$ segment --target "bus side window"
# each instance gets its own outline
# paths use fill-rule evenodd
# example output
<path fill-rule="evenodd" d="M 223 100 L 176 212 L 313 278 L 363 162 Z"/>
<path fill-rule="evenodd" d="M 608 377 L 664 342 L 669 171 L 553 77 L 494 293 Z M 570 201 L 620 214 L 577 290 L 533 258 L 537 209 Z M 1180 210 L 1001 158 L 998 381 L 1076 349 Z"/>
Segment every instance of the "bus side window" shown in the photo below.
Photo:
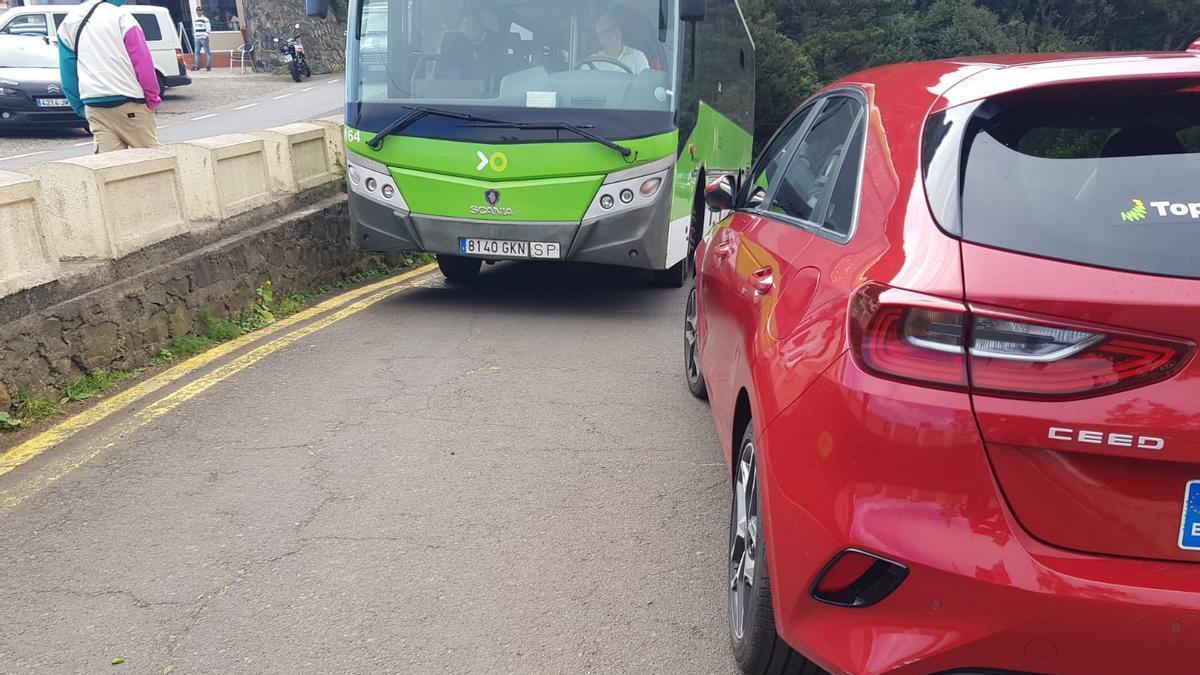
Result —
<path fill-rule="evenodd" d="M 686 70 L 686 79 L 689 81 L 694 81 L 696 77 L 697 45 L 697 22 L 688 22 L 685 34 L 687 63 Z"/>

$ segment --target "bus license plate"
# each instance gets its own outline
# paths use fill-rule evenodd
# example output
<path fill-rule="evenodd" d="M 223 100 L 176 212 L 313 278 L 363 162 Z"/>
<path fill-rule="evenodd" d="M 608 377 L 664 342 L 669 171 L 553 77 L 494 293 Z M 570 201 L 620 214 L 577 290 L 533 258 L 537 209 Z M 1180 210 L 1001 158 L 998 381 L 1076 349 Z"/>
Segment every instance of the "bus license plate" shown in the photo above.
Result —
<path fill-rule="evenodd" d="M 1200 480 L 1193 480 L 1187 484 L 1183 508 L 1183 513 L 1179 545 L 1180 549 L 1191 550 L 1200 550 Z"/>
<path fill-rule="evenodd" d="M 494 256 L 510 258 L 561 259 L 561 248 L 559 243 L 553 242 L 534 242 L 465 238 L 459 238 L 460 252 L 465 255 L 485 256 Z"/>

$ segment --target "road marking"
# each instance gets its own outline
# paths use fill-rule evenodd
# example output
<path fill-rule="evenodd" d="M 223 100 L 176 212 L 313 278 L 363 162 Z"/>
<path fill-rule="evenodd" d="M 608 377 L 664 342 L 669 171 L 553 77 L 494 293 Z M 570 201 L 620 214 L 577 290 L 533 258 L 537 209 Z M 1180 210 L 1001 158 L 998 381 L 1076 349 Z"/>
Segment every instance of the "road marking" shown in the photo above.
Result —
<path fill-rule="evenodd" d="M 12 160 L 21 159 L 47 153 L 48 151 L 38 151 L 34 152 L 16 155 L 8 157 L 0 158 L 0 161 L 7 161 Z"/>
<path fill-rule="evenodd" d="M 252 103 L 240 106 L 231 109 L 235 111 L 238 111 L 254 107 L 259 105 L 259 103 Z"/>
<path fill-rule="evenodd" d="M 301 92 L 308 92 L 314 89 L 315 88 L 311 86 L 301 90 Z"/>
<path fill-rule="evenodd" d="M 334 84 L 340 82 L 340 79 L 334 79 L 325 82 L 322 84 Z"/>
<path fill-rule="evenodd" d="M 191 118 L 191 121 L 199 121 L 215 117 L 220 113 L 214 113 Z"/>
<path fill-rule="evenodd" d="M 130 388 L 101 401 L 94 406 L 41 433 L 0 456 L 0 477 L 13 470 L 141 398 L 153 393 L 234 351 L 317 316 L 346 302 L 380 291 L 400 286 L 419 276 L 432 272 L 436 267 L 431 264 L 403 274 L 336 296 L 258 331 L 230 340 L 185 361 Z M 0 503 L 0 511 L 4 510 Z"/>
<path fill-rule="evenodd" d="M 0 514 L 13 509 L 97 456 L 121 442 L 130 434 L 164 416 L 208 389 L 305 337 L 358 313 L 413 286 L 434 270 L 433 265 L 428 265 L 405 275 L 405 283 L 398 283 L 359 300 L 330 315 L 307 324 L 232 360 L 209 373 L 181 387 L 168 395 L 141 408 L 132 416 L 101 435 L 92 449 L 85 454 L 59 463 L 15 494 L 7 495 L 0 502 Z"/>
<path fill-rule="evenodd" d="M 91 141 L 86 141 L 84 142 L 73 144 L 72 148 L 73 147 L 81 147 L 87 145 L 91 145 L 94 143 Z"/>
<path fill-rule="evenodd" d="M 273 97 L 273 100 L 281 100 L 281 99 L 289 97 L 293 95 L 292 93 L 286 93 L 288 94 L 284 94 L 277 96 Z"/>

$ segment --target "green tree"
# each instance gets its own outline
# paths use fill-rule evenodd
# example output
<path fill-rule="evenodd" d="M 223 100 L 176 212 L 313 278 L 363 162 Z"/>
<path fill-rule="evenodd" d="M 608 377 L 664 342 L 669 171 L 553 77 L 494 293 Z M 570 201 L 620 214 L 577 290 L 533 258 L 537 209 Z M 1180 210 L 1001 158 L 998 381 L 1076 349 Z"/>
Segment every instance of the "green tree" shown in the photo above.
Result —
<path fill-rule="evenodd" d="M 778 19 L 763 0 L 747 0 L 741 4 L 756 44 L 756 69 L 755 124 L 757 141 L 762 144 L 791 112 L 820 85 L 812 59 L 792 39 L 780 32 Z"/>
<path fill-rule="evenodd" d="M 758 46 L 757 128 L 760 142 L 814 89 L 863 68 L 894 62 L 1012 52 L 1049 52 L 1115 50 L 1181 50 L 1200 34 L 1200 0 L 741 0 Z"/>

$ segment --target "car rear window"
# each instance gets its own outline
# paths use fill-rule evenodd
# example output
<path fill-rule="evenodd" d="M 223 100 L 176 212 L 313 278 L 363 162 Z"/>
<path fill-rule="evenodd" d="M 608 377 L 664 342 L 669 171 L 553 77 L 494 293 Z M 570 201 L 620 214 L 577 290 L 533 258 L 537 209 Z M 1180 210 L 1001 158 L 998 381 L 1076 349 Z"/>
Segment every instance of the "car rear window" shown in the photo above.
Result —
<path fill-rule="evenodd" d="M 1130 87 L 1095 86 L 1058 91 L 1025 93 L 985 102 L 976 111 L 964 136 L 965 162 L 962 173 L 960 231 L 964 240 L 1009 250 L 1085 264 L 1146 273 L 1200 278 L 1200 86 L 1162 85 Z"/>

